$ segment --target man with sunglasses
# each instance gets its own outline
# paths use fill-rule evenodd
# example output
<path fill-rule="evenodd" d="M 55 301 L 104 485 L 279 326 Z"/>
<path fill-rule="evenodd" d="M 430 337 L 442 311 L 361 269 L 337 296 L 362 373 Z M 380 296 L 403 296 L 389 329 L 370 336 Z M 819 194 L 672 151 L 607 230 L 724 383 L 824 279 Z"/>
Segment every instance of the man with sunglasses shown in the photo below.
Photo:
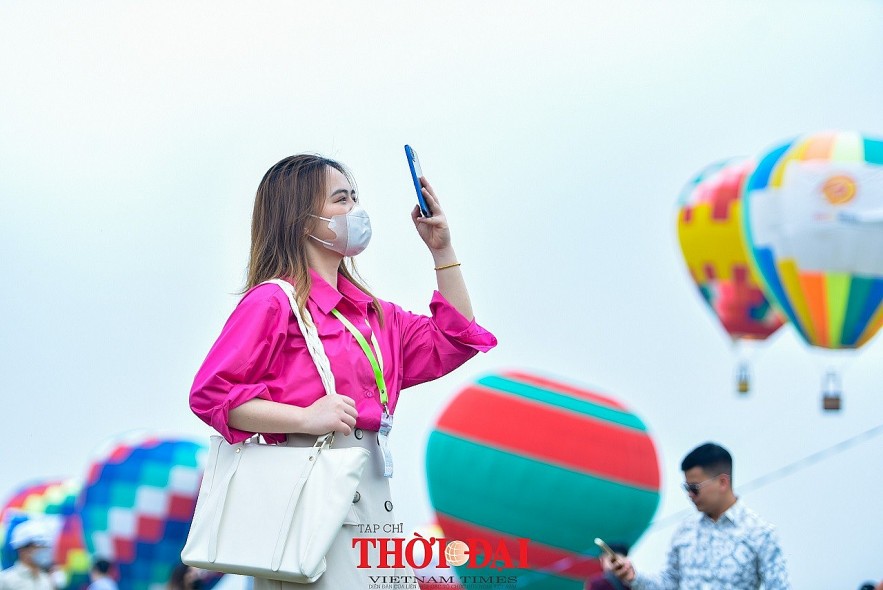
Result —
<path fill-rule="evenodd" d="M 602 565 L 633 590 L 756 590 L 762 587 L 766 590 L 789 590 L 790 586 L 783 554 L 773 527 L 755 514 L 735 495 L 732 486 L 733 462 L 729 452 L 718 444 L 706 443 L 691 451 L 683 460 L 681 466 L 685 479 L 683 486 L 699 513 L 683 522 L 674 534 L 665 569 L 654 577 L 637 571 L 630 560 L 621 554 L 614 560 L 602 556 Z"/>

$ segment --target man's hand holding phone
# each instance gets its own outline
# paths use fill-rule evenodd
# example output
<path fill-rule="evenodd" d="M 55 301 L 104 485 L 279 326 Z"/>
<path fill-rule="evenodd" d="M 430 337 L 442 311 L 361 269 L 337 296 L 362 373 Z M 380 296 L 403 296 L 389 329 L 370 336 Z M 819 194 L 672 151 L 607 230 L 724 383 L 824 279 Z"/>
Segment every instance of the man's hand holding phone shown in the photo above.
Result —
<path fill-rule="evenodd" d="M 600 538 L 596 538 L 594 543 L 602 549 L 602 554 L 600 557 L 600 561 L 604 570 L 612 572 L 618 579 L 627 584 L 629 584 L 634 581 L 636 574 L 635 570 L 630 560 L 626 557 L 616 553 Z"/>

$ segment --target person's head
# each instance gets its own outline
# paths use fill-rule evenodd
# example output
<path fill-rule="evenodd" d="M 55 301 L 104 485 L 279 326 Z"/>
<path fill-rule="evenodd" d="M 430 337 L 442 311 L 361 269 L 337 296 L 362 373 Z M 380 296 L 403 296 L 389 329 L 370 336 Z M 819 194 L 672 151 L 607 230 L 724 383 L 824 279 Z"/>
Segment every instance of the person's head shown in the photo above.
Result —
<path fill-rule="evenodd" d="M 110 576 L 111 564 L 107 559 L 99 558 L 94 561 L 90 570 L 90 576 L 93 580 L 104 577 Z"/>
<path fill-rule="evenodd" d="M 257 190 L 252 219 L 251 246 L 246 289 L 272 278 L 281 277 L 294 279 L 298 303 L 302 308 L 308 295 L 311 282 L 309 272 L 309 250 L 328 256 L 340 258 L 338 271 L 364 291 L 369 293 L 355 278 L 351 260 L 326 248 L 321 242 L 330 242 L 337 236 L 326 221 L 336 215 L 345 215 L 358 200 L 352 175 L 338 162 L 315 154 L 300 154 L 285 158 L 274 165 L 266 172 Z"/>
<path fill-rule="evenodd" d="M 681 466 L 685 479 L 684 487 L 697 509 L 715 520 L 735 502 L 732 484 L 733 464 L 731 455 L 726 449 L 716 443 L 705 443 L 694 449 L 683 459 Z"/>
<path fill-rule="evenodd" d="M 183 563 L 178 563 L 173 569 L 170 575 L 167 586 L 169 590 L 199 590 L 202 586 L 202 582 L 199 569 L 187 565 Z"/>
<path fill-rule="evenodd" d="M 51 567 L 53 558 L 50 538 L 45 528 L 41 522 L 33 520 L 29 520 L 20 523 L 11 531 L 10 546 L 17 551 L 18 560 L 27 566 L 32 568 L 47 569 Z"/>

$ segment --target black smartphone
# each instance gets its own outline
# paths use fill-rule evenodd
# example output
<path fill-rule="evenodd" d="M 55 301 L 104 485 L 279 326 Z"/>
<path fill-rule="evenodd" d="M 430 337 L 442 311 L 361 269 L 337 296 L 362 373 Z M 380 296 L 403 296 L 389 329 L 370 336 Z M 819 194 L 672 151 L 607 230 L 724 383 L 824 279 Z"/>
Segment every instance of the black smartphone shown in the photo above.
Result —
<path fill-rule="evenodd" d="M 411 146 L 405 145 L 404 147 L 409 166 L 412 179 L 417 195 L 418 204 L 423 217 L 431 217 L 432 213 L 427 204 L 422 193 L 422 187 L 419 179 L 423 175 L 418 156 Z"/>

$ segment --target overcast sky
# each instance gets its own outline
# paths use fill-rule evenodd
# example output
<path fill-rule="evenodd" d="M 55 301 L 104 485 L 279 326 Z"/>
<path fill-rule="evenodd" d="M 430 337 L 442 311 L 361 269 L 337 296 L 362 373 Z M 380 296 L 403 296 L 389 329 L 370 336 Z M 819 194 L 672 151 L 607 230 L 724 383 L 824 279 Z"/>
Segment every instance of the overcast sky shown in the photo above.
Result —
<path fill-rule="evenodd" d="M 254 2 L 4 2 L 0 10 L 0 254 L 4 444 L 0 454 L 0 497 L 30 479 L 82 475 L 91 453 L 108 437 L 137 428 L 206 436 L 211 432 L 188 411 L 187 396 L 192 378 L 231 310 L 244 280 L 253 194 L 265 169 L 288 154 L 315 150 L 351 166 L 374 228 L 372 244 L 357 262 L 378 296 L 425 313 L 434 284 L 432 261 L 408 220 L 414 197 L 401 145 L 412 144 L 446 208 L 478 319 L 498 336 L 500 346 L 446 378 L 407 392 L 398 408 L 394 433 L 396 514 L 411 528 L 433 519 L 421 474 L 425 442 L 435 417 L 457 390 L 482 374 L 508 368 L 528 369 L 590 386 L 626 402 L 649 426 L 657 443 L 664 476 L 660 518 L 691 506 L 680 488 L 679 460 L 694 446 L 711 438 L 729 447 L 736 458 L 736 487 L 883 422 L 880 338 L 846 361 L 844 410 L 838 415 L 822 415 L 818 383 L 828 361 L 812 353 L 787 326 L 754 356 L 755 389 L 747 400 L 732 393 L 735 356 L 690 282 L 677 247 L 674 213 L 680 187 L 708 162 L 755 153 L 798 133 L 849 128 L 883 136 L 883 3 L 869 1 L 625 1 L 616 2 Z M 744 495 L 745 501 L 779 528 L 795 588 L 852 588 L 866 578 L 881 578 L 883 436 Z M 639 568 L 660 567 L 674 527 L 650 531 L 632 554 Z"/>

